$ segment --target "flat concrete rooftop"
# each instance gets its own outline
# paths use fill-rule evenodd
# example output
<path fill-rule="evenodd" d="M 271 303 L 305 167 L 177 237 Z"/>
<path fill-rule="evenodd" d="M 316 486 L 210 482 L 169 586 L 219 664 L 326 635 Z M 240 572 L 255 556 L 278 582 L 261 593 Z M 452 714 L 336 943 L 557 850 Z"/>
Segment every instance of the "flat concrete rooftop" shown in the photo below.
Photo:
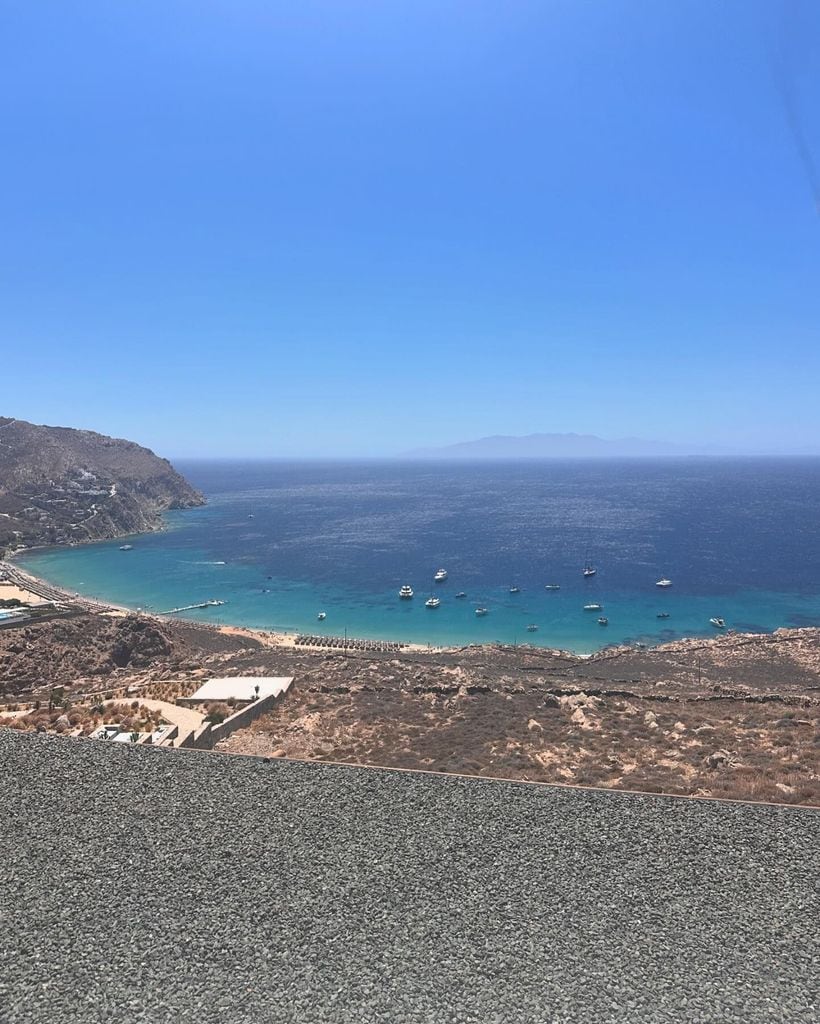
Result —
<path fill-rule="evenodd" d="M 0 1018 L 5 1024 L 176 1021 L 230 1024 L 341 1022 L 519 1024 L 686 1022 L 759 1024 L 817 1022 L 820 814 L 806 810 L 623 795 L 379 771 L 117 746 L 0 730 Z"/>
<path fill-rule="evenodd" d="M 266 697 L 272 694 L 279 696 L 288 690 L 293 680 L 292 677 L 236 677 L 214 678 L 207 681 L 191 695 L 178 699 L 178 703 L 193 704 L 209 701 L 226 701 L 232 698 L 241 702 L 247 702 Z"/>

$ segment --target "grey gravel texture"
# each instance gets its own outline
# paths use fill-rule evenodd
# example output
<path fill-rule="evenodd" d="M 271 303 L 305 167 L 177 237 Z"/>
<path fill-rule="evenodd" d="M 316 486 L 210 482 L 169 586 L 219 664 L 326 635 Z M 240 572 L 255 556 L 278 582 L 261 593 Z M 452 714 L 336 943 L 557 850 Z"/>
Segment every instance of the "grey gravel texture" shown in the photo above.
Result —
<path fill-rule="evenodd" d="M 0 730 L 0 1019 L 4 1024 L 82 1022 L 357 1022 L 468 1024 L 603 1022 L 817 1022 L 818 1018 L 818 861 L 820 814 L 814 811 L 528 786 L 516 784 L 125 747 Z"/>

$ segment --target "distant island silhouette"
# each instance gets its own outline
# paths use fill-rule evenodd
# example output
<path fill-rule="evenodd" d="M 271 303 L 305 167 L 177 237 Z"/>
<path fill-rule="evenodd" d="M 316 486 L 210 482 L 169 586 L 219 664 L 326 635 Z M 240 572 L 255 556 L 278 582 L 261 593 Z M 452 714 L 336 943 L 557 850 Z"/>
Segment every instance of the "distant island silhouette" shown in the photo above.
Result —
<path fill-rule="evenodd" d="M 425 459 L 457 458 L 472 459 L 586 457 L 631 457 L 676 456 L 719 454 L 718 450 L 701 447 L 680 445 L 668 442 L 641 439 L 633 437 L 609 440 L 594 435 L 571 433 L 536 433 L 525 436 L 495 435 L 438 447 L 419 448 L 402 453 L 402 457 Z"/>

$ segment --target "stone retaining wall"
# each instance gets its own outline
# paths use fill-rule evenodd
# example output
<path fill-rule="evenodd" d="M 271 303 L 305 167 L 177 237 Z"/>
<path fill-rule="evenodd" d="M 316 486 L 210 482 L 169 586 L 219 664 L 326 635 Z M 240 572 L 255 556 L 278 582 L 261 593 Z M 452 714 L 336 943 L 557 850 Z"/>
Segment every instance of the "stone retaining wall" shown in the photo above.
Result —
<path fill-rule="evenodd" d="M 226 738 L 238 729 L 247 727 L 259 717 L 272 709 L 279 695 L 275 694 L 270 694 L 256 701 L 251 702 L 238 710 L 219 724 L 205 723 L 201 727 L 182 739 L 179 744 L 180 748 L 197 749 L 211 749 L 221 740 Z"/>

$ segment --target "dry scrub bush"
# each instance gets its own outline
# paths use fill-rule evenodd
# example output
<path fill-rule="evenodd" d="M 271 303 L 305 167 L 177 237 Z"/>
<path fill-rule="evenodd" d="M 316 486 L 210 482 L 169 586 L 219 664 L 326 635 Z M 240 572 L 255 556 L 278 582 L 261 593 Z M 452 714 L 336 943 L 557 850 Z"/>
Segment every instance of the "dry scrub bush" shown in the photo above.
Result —
<path fill-rule="evenodd" d="M 207 706 L 204 720 L 216 724 L 223 722 L 232 713 L 232 709 L 225 703 L 212 703 Z"/>

